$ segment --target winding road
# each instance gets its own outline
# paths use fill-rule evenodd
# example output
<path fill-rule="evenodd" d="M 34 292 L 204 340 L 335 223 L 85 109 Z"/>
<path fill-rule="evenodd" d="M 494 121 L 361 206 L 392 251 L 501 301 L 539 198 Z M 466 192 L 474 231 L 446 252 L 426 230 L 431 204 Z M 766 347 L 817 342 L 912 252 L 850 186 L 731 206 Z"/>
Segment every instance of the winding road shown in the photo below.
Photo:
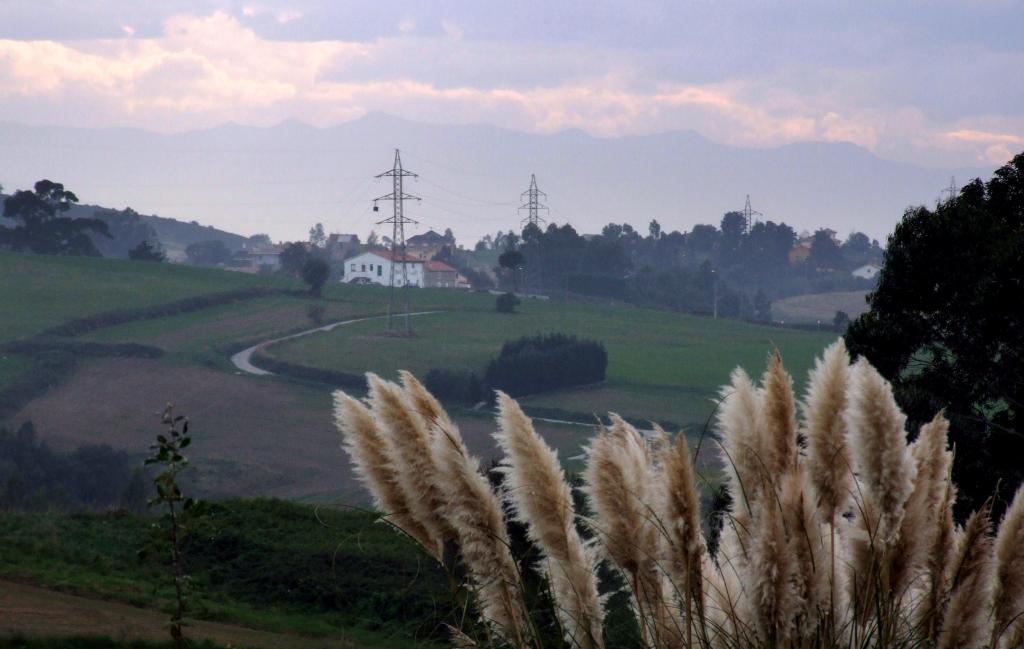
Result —
<path fill-rule="evenodd" d="M 277 343 L 316 333 L 330 331 L 338 327 L 366 321 L 386 318 L 388 316 L 372 316 L 335 322 L 330 324 L 289 335 L 264 341 L 243 350 L 231 356 L 231 361 L 236 368 L 242 372 L 254 375 L 272 375 L 273 373 L 262 369 L 252 364 L 252 355 L 258 351 Z M 410 313 L 410 317 L 440 313 L 440 311 L 426 311 L 422 312 Z"/>

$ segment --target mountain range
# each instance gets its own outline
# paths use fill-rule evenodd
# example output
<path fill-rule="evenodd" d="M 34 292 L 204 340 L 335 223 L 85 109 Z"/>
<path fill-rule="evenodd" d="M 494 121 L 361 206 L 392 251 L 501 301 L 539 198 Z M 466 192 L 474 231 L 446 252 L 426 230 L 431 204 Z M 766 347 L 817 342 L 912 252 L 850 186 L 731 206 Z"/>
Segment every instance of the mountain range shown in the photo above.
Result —
<path fill-rule="evenodd" d="M 405 214 L 417 221 L 405 234 L 451 228 L 462 243 L 470 245 L 482 234 L 521 227 L 521 197 L 534 173 L 549 209 L 539 215 L 558 224 L 569 222 L 581 233 L 599 232 L 606 222 L 627 222 L 644 232 L 653 218 L 666 230 L 686 231 L 698 223 L 718 223 L 725 211 L 742 209 L 747 195 L 761 219 L 786 222 L 799 230 L 829 227 L 841 236 L 856 229 L 882 241 L 909 205 L 933 204 L 954 177 L 960 182 L 991 175 L 992 168 L 929 168 L 882 159 L 854 144 L 817 142 L 758 149 L 719 145 L 692 131 L 602 139 L 574 129 L 553 134 L 528 134 L 486 125 L 443 125 L 412 122 L 378 112 L 326 129 L 290 120 L 269 128 L 227 124 L 211 129 L 164 134 L 134 129 L 92 129 L 0 123 L 0 182 L 8 194 L 43 177 L 62 182 L 85 202 L 198 222 L 245 235 L 268 232 L 275 240 L 305 239 L 311 225 L 321 221 L 328 231 L 390 234 L 388 226 L 374 224 L 391 215 L 392 204 L 384 200 L 374 212 L 372 199 L 393 192 L 391 179 L 374 177 L 392 168 L 397 147 L 405 168 L 419 175 L 405 180 L 404 191 L 422 199 L 405 205 Z"/>

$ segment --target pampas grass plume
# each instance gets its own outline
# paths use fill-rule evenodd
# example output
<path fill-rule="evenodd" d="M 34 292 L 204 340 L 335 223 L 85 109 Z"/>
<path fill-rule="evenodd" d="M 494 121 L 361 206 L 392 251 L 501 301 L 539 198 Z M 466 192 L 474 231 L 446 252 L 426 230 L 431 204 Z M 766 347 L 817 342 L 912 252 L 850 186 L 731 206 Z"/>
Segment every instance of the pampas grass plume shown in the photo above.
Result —
<path fill-rule="evenodd" d="M 445 514 L 458 535 L 459 549 L 464 563 L 471 577 L 481 614 L 486 624 L 491 624 L 502 638 L 514 646 L 524 646 L 524 638 L 527 632 L 526 616 L 518 570 L 511 553 L 510 543 L 501 504 L 485 476 L 480 473 L 479 462 L 469 454 L 458 430 L 446 416 L 438 417 L 433 442 L 434 455 L 442 475 L 446 501 Z"/>
<path fill-rule="evenodd" d="M 916 471 L 913 459 L 908 451 L 904 427 L 906 419 L 896 404 L 891 387 L 863 357 L 854 365 L 850 397 L 845 415 L 856 466 L 867 495 L 878 508 L 879 524 L 874 533 L 874 543 L 884 546 L 891 544 L 899 532 L 904 513 L 905 504 L 912 491 Z"/>
<path fill-rule="evenodd" d="M 517 519 L 527 526 L 528 535 L 540 548 L 543 556 L 542 569 L 548 574 L 559 618 L 568 642 L 583 649 L 603 647 L 602 624 L 604 607 L 598 595 L 594 554 L 586 548 L 575 526 L 575 515 L 572 497 L 556 455 L 535 432 L 531 422 L 514 400 L 500 391 L 497 396 L 499 429 L 496 438 L 505 455 L 506 494 Z"/>
<path fill-rule="evenodd" d="M 400 484 L 392 461 L 393 447 L 379 430 L 370 410 L 360 402 L 341 391 L 335 391 L 334 396 L 334 407 L 335 423 L 343 437 L 343 446 L 350 456 L 357 476 L 373 496 L 376 505 L 388 521 L 413 538 L 436 559 L 440 560 L 440 541 L 412 514 L 406 493 Z"/>
<path fill-rule="evenodd" d="M 369 399 L 376 420 L 394 449 L 393 463 L 397 480 L 406 495 L 410 510 L 415 517 L 442 546 L 445 540 L 455 538 L 455 532 L 444 517 L 442 511 L 445 505 L 439 473 L 433 456 L 430 431 L 426 423 L 416 410 L 410 406 L 406 393 L 397 385 L 385 381 L 372 373 L 368 373 Z M 443 552 L 439 547 L 438 554 Z"/>
<path fill-rule="evenodd" d="M 853 469 L 846 437 L 846 427 L 843 415 L 846 408 L 849 368 L 849 356 L 841 338 L 826 349 L 822 357 L 816 360 L 815 366 L 809 376 L 807 393 L 803 406 L 809 461 L 807 465 L 809 476 L 820 500 L 820 505 L 824 522 L 832 524 L 845 507 L 852 483 Z"/>
<path fill-rule="evenodd" d="M 988 627 L 993 565 L 989 518 L 990 508 L 988 502 L 982 509 L 973 513 L 965 525 L 959 541 L 954 566 L 952 588 L 939 636 L 937 649 L 973 649 L 984 645 L 989 639 Z"/>
<path fill-rule="evenodd" d="M 1024 634 L 1024 574 L 1024 485 L 1018 489 L 999 527 L 995 543 L 996 576 L 993 603 L 993 646 L 1004 647 L 1015 646 L 1013 642 Z"/>

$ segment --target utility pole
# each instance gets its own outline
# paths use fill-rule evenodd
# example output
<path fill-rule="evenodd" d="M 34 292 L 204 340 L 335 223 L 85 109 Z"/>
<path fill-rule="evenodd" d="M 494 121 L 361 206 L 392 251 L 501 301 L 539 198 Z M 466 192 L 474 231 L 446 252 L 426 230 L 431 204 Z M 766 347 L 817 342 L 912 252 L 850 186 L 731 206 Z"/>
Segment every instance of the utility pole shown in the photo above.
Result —
<path fill-rule="evenodd" d="M 373 200 L 373 211 L 378 211 L 377 201 L 390 200 L 393 204 L 393 217 L 376 222 L 377 225 L 392 224 L 391 251 L 391 260 L 388 304 L 386 322 L 386 332 L 394 333 L 393 322 L 395 290 L 396 261 L 400 258 L 405 317 L 405 335 L 410 337 L 412 333 L 410 320 L 404 225 L 408 223 L 416 224 L 417 222 L 404 216 L 403 204 L 404 200 L 421 200 L 417 197 L 403 192 L 403 178 L 408 177 L 417 177 L 417 174 L 403 170 L 399 150 L 395 148 L 395 157 L 392 169 L 378 174 L 375 178 L 391 177 L 393 181 L 393 191 Z"/>
<path fill-rule="evenodd" d="M 753 225 L 753 219 L 754 215 L 763 217 L 764 215 L 757 211 L 753 210 L 751 206 L 750 195 L 747 193 L 745 205 L 743 212 L 744 220 L 745 233 L 749 234 Z"/>

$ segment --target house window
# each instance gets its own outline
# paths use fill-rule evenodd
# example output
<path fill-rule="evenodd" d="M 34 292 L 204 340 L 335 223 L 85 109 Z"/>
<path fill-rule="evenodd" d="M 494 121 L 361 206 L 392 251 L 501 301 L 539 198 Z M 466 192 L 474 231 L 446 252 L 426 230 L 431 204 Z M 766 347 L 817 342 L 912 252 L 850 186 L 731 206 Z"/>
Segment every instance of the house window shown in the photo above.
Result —
<path fill-rule="evenodd" d="M 366 266 L 364 263 L 362 266 L 362 272 L 366 272 Z"/>
<path fill-rule="evenodd" d="M 382 276 L 382 265 L 378 265 L 377 268 L 377 275 L 378 277 Z"/>
<path fill-rule="evenodd" d="M 356 271 L 357 269 L 357 265 L 354 263 L 352 263 L 351 266 L 351 271 Z"/>

